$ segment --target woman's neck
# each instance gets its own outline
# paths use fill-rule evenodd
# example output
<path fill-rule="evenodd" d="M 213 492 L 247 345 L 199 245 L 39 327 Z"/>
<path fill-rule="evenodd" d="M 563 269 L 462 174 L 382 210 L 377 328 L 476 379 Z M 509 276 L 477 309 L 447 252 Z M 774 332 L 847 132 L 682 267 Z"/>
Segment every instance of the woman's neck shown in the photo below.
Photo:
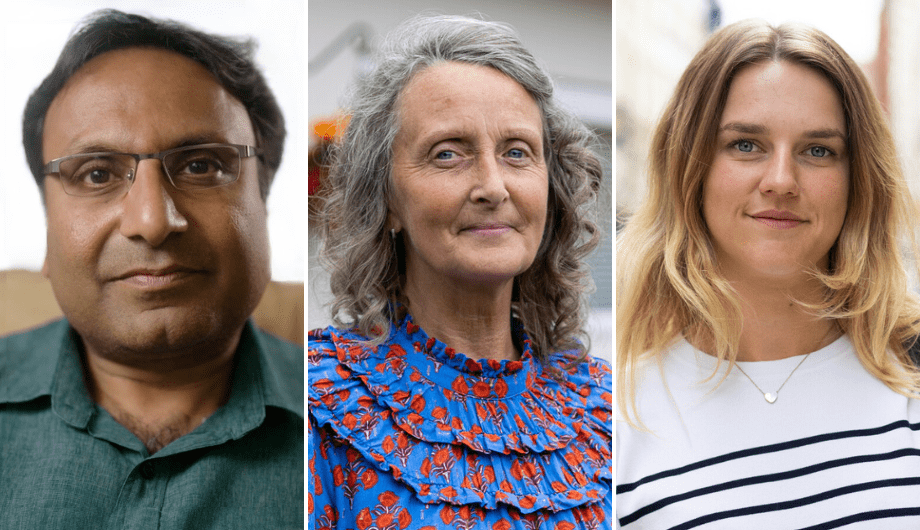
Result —
<path fill-rule="evenodd" d="M 513 281 L 503 285 L 473 289 L 447 282 L 437 287 L 414 284 L 411 280 L 406 283 L 405 292 L 413 319 L 429 336 L 434 337 L 456 350 L 473 359 L 519 359 L 520 353 L 515 346 L 511 330 L 511 299 Z"/>
<path fill-rule="evenodd" d="M 822 287 L 816 280 L 811 279 L 793 288 L 786 286 L 779 287 L 769 282 L 731 282 L 740 297 L 743 323 L 736 361 L 769 361 L 807 354 L 822 348 L 836 340 L 842 333 L 835 320 L 815 316 L 799 303 L 817 303 L 821 300 Z M 714 355 L 715 349 L 710 338 L 695 338 L 696 344 L 703 351 Z"/>

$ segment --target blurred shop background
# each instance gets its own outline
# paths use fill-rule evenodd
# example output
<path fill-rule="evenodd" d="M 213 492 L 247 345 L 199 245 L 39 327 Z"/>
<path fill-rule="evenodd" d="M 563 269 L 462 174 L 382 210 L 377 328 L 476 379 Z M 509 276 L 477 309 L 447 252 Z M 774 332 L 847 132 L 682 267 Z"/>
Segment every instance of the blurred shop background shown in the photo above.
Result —
<path fill-rule="evenodd" d="M 417 13 L 468 15 L 480 14 L 485 19 L 509 23 L 517 30 L 525 45 L 547 68 L 555 83 L 557 98 L 600 136 L 603 148 L 601 155 L 605 170 L 604 183 L 598 207 L 598 220 L 605 238 L 589 260 L 597 290 L 590 298 L 591 316 L 589 331 L 594 355 L 612 360 L 612 153 L 612 6 L 610 0 L 540 0 L 523 3 L 518 0 L 391 0 L 386 2 L 309 0 L 308 15 L 310 166 L 309 192 L 313 201 L 322 194 L 323 175 L 322 156 L 325 138 L 334 138 L 342 129 L 334 124 L 345 116 L 343 96 L 356 79 L 372 68 L 373 51 L 381 39 L 400 22 Z M 308 330 L 328 325 L 332 322 L 326 304 L 330 298 L 327 273 L 321 268 L 318 259 L 320 244 L 314 229 L 310 227 L 308 251 Z"/>
<path fill-rule="evenodd" d="M 722 26 L 747 18 L 760 18 L 774 24 L 793 21 L 807 23 L 822 30 L 841 45 L 863 69 L 888 115 L 904 171 L 914 197 L 920 199 L 920 46 L 920 0 L 863 0 L 856 2 L 781 0 L 758 2 L 742 0 L 616 0 L 616 198 L 617 228 L 642 201 L 646 190 L 645 168 L 652 131 L 683 70 L 711 33 Z"/>

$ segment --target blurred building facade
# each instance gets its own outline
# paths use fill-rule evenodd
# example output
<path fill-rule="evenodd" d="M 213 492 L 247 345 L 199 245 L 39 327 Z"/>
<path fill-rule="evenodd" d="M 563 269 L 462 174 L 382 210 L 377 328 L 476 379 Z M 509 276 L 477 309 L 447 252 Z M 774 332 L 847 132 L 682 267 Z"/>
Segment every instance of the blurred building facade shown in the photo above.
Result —
<path fill-rule="evenodd" d="M 914 198 L 920 200 L 920 22 L 920 0 L 887 0 L 883 6 L 878 56 L 875 62 L 878 71 L 875 77 L 878 81 L 876 88 L 879 97 L 889 114 L 891 127 L 897 146 L 903 170 Z"/>
<path fill-rule="evenodd" d="M 652 132 L 684 69 L 719 22 L 719 8 L 712 0 L 616 0 L 616 205 L 618 218 L 635 210 L 644 198 L 646 189 L 646 165 Z"/>

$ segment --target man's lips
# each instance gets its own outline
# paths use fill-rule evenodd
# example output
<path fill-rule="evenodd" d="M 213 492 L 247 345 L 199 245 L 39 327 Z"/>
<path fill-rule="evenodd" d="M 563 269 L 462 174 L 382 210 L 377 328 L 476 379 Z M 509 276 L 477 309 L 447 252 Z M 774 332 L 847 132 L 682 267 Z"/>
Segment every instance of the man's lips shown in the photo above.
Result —
<path fill-rule="evenodd" d="M 146 267 L 136 268 L 120 274 L 114 277 L 112 281 L 120 281 L 142 287 L 155 287 L 166 286 L 172 283 L 179 281 L 192 275 L 204 272 L 203 270 L 177 265 L 172 265 L 164 267 Z"/>

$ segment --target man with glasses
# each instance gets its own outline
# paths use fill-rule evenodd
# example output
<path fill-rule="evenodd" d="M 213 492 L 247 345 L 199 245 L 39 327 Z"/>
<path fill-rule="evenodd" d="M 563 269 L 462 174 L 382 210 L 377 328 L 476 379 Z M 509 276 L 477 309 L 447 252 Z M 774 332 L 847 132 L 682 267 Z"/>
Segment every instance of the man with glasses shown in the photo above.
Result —
<path fill-rule="evenodd" d="M 111 11 L 99 12 L 70 38 L 53 70 L 27 102 L 23 124 L 25 153 L 44 200 L 47 222 L 47 254 L 43 268 L 66 319 L 32 331 L 0 340 L 0 528 L 290 528 L 303 526 L 303 350 L 258 331 L 248 319 L 265 291 L 270 273 L 265 198 L 280 162 L 285 132 L 281 112 L 252 58 L 252 45 L 205 34 L 182 25 Z"/>

